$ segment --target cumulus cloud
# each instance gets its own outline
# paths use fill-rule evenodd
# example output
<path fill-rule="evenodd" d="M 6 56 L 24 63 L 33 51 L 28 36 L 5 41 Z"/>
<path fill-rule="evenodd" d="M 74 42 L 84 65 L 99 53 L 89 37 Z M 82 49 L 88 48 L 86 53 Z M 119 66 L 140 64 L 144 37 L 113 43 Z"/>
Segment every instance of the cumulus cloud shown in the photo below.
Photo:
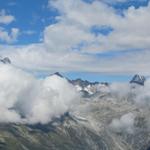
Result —
<path fill-rule="evenodd" d="M 59 77 L 55 75 L 47 77 L 48 78 L 42 79 L 37 79 L 31 75 L 21 70 L 9 65 L 6 65 L 0 64 L 0 118 L 0 122 L 8 122 L 27 123 L 31 124 L 38 123 L 46 123 L 50 122 L 52 118 L 56 117 L 60 117 L 62 115 L 72 107 L 77 101 L 77 95 L 76 91 L 73 86 L 69 84 L 67 80 Z"/>
<path fill-rule="evenodd" d="M 149 17 L 149 9 L 150 9 L 149 5 L 146 7 L 141 7 L 138 9 L 133 8 L 135 7 L 130 7 L 124 11 L 122 16 L 116 12 L 115 8 L 106 5 L 100 1 L 94 1 L 91 3 L 86 3 L 80 0 L 75 1 L 71 0 L 59 0 L 55 1 L 50 1 L 50 5 L 56 8 L 61 14 L 58 18 L 57 16 L 58 22 L 54 25 L 50 26 L 45 30 L 46 34 L 45 39 L 50 39 L 54 35 L 59 38 L 54 40 L 61 43 L 62 39 L 64 41 L 62 49 L 65 48 L 65 51 L 69 46 L 70 49 L 76 45 L 82 43 L 86 43 L 81 48 L 81 50 L 92 53 L 116 50 L 141 49 L 149 48 L 149 36 L 150 34 L 148 29 L 149 25 L 149 21 L 147 21 Z M 97 27 L 105 26 L 109 26 L 114 30 L 110 34 L 106 36 L 101 34 L 95 37 L 89 30 L 94 26 L 99 26 Z M 65 25 L 68 29 L 67 31 L 73 31 L 66 34 L 66 30 L 62 30 Z M 78 34 L 78 38 L 74 38 L 74 30 Z M 56 35 L 64 35 L 63 39 L 58 36 Z M 55 49 L 59 51 L 59 47 Z"/>
<path fill-rule="evenodd" d="M 11 30 L 9 31 L 5 29 L 3 25 L 3 28 L 1 25 L 0 27 L 0 40 L 1 42 L 10 43 L 16 42 L 17 39 L 19 34 L 19 29 L 17 28 L 11 28 Z M 6 25 L 12 23 L 15 19 L 15 17 L 6 13 L 6 12 L 3 8 L 0 12 L 0 24 Z"/>
<path fill-rule="evenodd" d="M 149 12 L 150 6 L 136 8 L 130 7 L 122 12 L 123 15 L 118 14 L 115 8 L 109 6 L 102 2 L 97 0 L 90 3 L 87 3 L 81 0 L 49 0 L 49 8 L 56 8 L 60 15 L 55 17 L 56 21 L 55 24 L 51 24 L 46 27 L 43 32 L 43 40 L 40 44 L 38 43 L 28 45 L 24 46 L 14 46 L 10 47 L 0 46 L 0 53 L 9 56 L 13 60 L 13 64 L 20 67 L 27 69 L 31 69 L 35 71 L 42 71 L 46 72 L 55 71 L 78 71 L 99 73 L 114 74 L 131 74 L 140 73 L 148 75 L 150 74 L 149 67 L 150 64 L 149 59 L 150 54 L 149 45 L 150 34 L 149 29 L 150 24 L 149 21 Z M 13 31 L 9 33 L 3 29 L 1 29 L 0 39 L 4 41 L 11 42 L 16 41 L 19 34 L 18 30 Z M 105 27 L 112 28 L 112 30 L 107 36 L 100 33 L 96 36 L 91 32 L 92 26 L 100 28 Z M 28 32 L 29 35 L 33 32 Z"/>

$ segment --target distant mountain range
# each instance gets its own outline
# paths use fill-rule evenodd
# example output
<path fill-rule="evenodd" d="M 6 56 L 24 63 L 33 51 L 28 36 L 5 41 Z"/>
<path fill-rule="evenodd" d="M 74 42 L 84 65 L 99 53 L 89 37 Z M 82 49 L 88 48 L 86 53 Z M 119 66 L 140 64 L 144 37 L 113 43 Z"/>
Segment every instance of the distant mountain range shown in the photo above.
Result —
<path fill-rule="evenodd" d="M 106 87 L 107 87 L 111 84 L 107 82 L 92 82 L 85 80 L 83 80 L 80 78 L 73 80 L 71 80 L 63 76 L 61 73 L 57 72 L 51 75 L 56 75 L 62 78 L 66 78 L 68 81 L 70 83 L 76 87 L 77 91 L 83 92 L 82 93 L 84 97 L 87 97 L 93 95 L 100 91 Z M 137 74 L 135 75 L 134 75 L 132 79 L 130 80 L 132 81 L 129 81 L 130 84 L 144 86 L 144 84 L 146 80 L 147 79 L 143 76 Z"/>

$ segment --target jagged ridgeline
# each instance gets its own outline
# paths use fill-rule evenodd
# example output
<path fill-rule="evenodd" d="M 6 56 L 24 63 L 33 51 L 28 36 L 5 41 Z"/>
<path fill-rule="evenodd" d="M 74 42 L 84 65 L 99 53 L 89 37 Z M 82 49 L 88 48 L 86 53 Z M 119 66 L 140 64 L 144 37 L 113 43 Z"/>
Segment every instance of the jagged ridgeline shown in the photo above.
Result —
<path fill-rule="evenodd" d="M 0 122 L 0 149 L 5 150 L 149 150 L 150 142 L 150 133 L 148 120 L 149 116 L 149 106 L 139 107 L 139 105 L 134 101 L 138 99 L 139 89 L 144 89 L 146 85 L 145 82 L 145 77 L 139 75 L 135 75 L 132 80 L 128 84 L 124 86 L 116 84 L 115 85 L 105 82 L 92 82 L 80 79 L 71 80 L 66 78 L 58 72 L 50 75 L 51 76 L 64 80 L 79 93 L 80 97 L 80 101 L 76 104 L 70 109 L 66 112 L 59 116 L 53 117 L 50 122 L 46 123 L 6 123 Z M 10 66 L 6 64 L 12 63 L 8 57 L 1 59 L 1 62 L 5 64 L 3 66 Z M 15 108 L 10 107 L 8 112 L 15 111 Z M 133 91 L 132 84 L 136 85 Z M 143 99 L 143 102 L 147 102 L 147 99 Z M 67 91 L 65 91 L 65 95 L 68 95 Z M 136 88 L 138 89 L 138 93 L 136 93 Z M 116 90 L 120 92 L 116 94 Z M 60 93 L 56 93 L 57 95 Z"/>

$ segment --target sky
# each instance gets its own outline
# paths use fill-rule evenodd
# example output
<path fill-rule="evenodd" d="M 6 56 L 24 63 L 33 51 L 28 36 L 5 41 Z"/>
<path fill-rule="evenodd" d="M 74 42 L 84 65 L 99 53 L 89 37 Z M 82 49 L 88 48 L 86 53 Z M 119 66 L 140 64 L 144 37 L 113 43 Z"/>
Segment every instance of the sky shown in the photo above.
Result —
<path fill-rule="evenodd" d="M 41 77 L 46 76 L 54 72 L 60 72 L 64 75 L 70 78 L 81 78 L 93 81 L 128 81 L 135 74 L 139 74 L 149 76 L 150 72 L 149 65 L 150 67 L 150 29 L 149 31 L 150 23 L 149 19 L 150 17 L 150 5 L 148 0 L 12 0 L 0 0 L 0 57 L 9 57 L 11 60 L 13 65 L 17 67 L 30 72 L 36 76 Z"/>

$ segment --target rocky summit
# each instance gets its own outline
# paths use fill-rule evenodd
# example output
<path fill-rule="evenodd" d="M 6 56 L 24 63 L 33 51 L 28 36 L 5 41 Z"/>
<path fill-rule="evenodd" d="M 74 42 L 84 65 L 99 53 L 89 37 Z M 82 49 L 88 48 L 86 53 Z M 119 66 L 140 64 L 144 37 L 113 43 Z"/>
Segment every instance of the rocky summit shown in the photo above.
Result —
<path fill-rule="evenodd" d="M 144 83 L 146 79 L 145 77 L 137 74 L 132 78 L 133 79 L 129 82 L 132 83 L 139 84 L 140 85 L 144 85 Z"/>
<path fill-rule="evenodd" d="M 5 64 L 11 64 L 11 60 L 7 57 L 3 58 L 1 58 L 0 61 L 1 62 Z"/>

